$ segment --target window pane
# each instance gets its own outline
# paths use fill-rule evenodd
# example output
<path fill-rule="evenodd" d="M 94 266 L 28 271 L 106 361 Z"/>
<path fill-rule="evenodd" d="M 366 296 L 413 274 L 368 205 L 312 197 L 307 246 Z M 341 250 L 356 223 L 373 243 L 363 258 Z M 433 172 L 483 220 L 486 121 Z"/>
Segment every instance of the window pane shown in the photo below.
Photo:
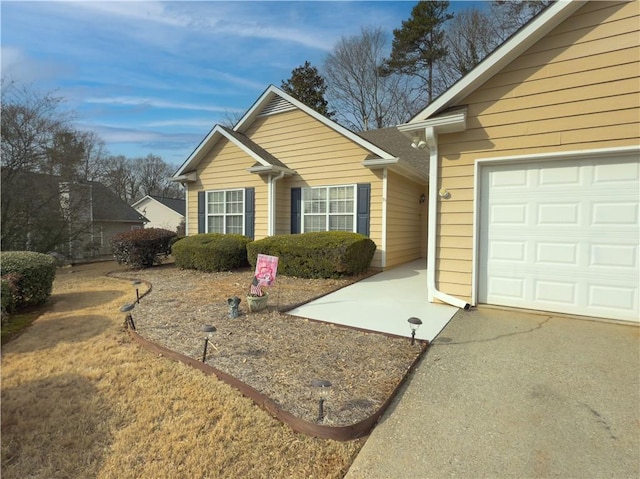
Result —
<path fill-rule="evenodd" d="M 329 217 L 329 231 L 353 231 L 353 215 L 333 215 Z"/>
<path fill-rule="evenodd" d="M 226 234 L 243 234 L 242 223 L 242 216 L 226 216 Z"/>
<path fill-rule="evenodd" d="M 354 187 L 334 187 L 330 189 L 330 206 L 329 213 L 353 213 L 354 209 Z"/>
<path fill-rule="evenodd" d="M 326 216 L 323 215 L 319 216 L 304 216 L 304 225 L 303 232 L 309 232 L 326 231 Z"/>
<path fill-rule="evenodd" d="M 226 191 L 226 213 L 231 214 L 241 214 L 243 210 L 243 191 L 235 190 L 231 191 Z"/>
<path fill-rule="evenodd" d="M 208 219 L 207 231 L 211 233 L 224 233 L 223 225 L 224 225 L 222 216 L 209 216 Z"/>

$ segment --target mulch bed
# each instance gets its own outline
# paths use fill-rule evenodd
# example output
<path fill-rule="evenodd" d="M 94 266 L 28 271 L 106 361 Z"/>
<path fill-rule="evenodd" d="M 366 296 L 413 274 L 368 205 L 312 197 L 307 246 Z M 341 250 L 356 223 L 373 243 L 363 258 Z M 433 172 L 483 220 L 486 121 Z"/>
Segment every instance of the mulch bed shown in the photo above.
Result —
<path fill-rule="evenodd" d="M 409 340 L 312 321 L 285 314 L 284 311 L 357 281 L 363 277 L 321 280 L 279 276 L 274 286 L 268 289 L 270 295 L 268 309 L 258 312 L 248 312 L 246 297 L 254 273 L 250 270 L 235 272 L 204 273 L 167 265 L 146 270 L 118 272 L 112 276 L 128 279 L 139 279 L 152 284 L 152 291 L 143 297 L 132 313 L 137 331 L 143 338 L 195 359 L 202 359 L 204 338 L 200 328 L 207 323 L 217 328 L 208 349 L 206 363 L 247 384 L 272 400 L 278 407 L 306 421 L 316 422 L 318 414 L 318 397 L 311 386 L 312 380 L 323 379 L 333 383 L 325 404 L 325 417 L 322 424 L 328 426 L 348 426 L 364 420 L 376 413 L 394 391 L 423 349 L 421 344 L 410 345 Z M 241 315 L 233 320 L 229 316 L 227 297 L 239 296 Z M 141 293 L 147 289 L 143 284 Z"/>

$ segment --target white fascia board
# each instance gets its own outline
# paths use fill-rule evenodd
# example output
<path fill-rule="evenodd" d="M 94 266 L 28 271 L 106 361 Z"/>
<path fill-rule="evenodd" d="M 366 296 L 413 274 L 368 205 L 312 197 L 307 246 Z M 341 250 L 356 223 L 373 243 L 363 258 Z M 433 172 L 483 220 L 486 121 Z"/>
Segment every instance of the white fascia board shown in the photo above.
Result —
<path fill-rule="evenodd" d="M 274 173 L 283 173 L 287 176 L 291 176 L 296 174 L 297 172 L 293 170 L 274 165 L 269 164 L 269 165 L 254 166 L 246 169 L 248 172 L 257 174 Z"/>
<path fill-rule="evenodd" d="M 181 176 L 183 172 L 194 168 L 201 160 L 205 152 L 210 150 L 217 142 L 222 137 L 224 137 L 261 164 L 268 167 L 270 164 L 235 138 L 227 133 L 220 125 L 215 125 L 214 127 L 207 136 L 194 151 L 178 170 L 174 176 L 174 178 Z"/>
<path fill-rule="evenodd" d="M 234 131 L 242 132 L 247 129 L 266 104 L 275 96 L 280 96 L 301 110 L 335 131 L 351 140 L 367 150 L 382 158 L 393 158 L 393 155 L 385 151 L 344 127 L 322 115 L 285 92 L 271 84 L 264 93 L 239 122 L 234 128 Z"/>
<path fill-rule="evenodd" d="M 218 125 L 215 125 L 207 135 L 179 168 L 173 176 L 173 181 L 180 181 L 176 179 L 181 176 L 187 171 L 193 169 L 202 158 L 201 157 L 204 151 L 206 151 L 216 143 L 221 134 L 221 130 Z"/>
<path fill-rule="evenodd" d="M 550 31 L 585 4 L 588 0 L 558 0 L 541 13 L 488 56 L 472 70 L 410 120 L 409 123 L 419 123 L 440 111 L 460 101 L 470 94 L 534 44 Z"/>
<path fill-rule="evenodd" d="M 263 159 L 263 158 L 240 142 L 234 137 L 230 135 L 223 129 L 218 126 L 215 127 L 220 129 L 220 133 L 231 142 L 259 163 L 264 166 L 272 166 L 270 163 Z"/>
<path fill-rule="evenodd" d="M 190 172 L 180 175 L 169 178 L 170 181 L 177 182 L 186 183 L 191 182 L 195 182 L 197 179 L 196 171 L 190 171 Z"/>
<path fill-rule="evenodd" d="M 132 208 L 136 208 L 139 204 L 147 200 L 154 200 L 148 195 L 146 195 L 146 196 L 132 204 L 131 206 Z"/>
<path fill-rule="evenodd" d="M 392 171 L 421 184 L 428 184 L 428 178 L 402 159 L 395 157 L 397 158 L 383 159 L 375 159 L 363 160 L 362 165 L 370 169 L 388 168 Z"/>
<path fill-rule="evenodd" d="M 398 125 L 397 128 L 400 132 L 411 138 L 418 132 L 424 131 L 427 128 L 433 128 L 440 133 L 452 133 L 466 130 L 467 108 L 464 107 L 433 118 L 429 118 L 424 120 Z"/>

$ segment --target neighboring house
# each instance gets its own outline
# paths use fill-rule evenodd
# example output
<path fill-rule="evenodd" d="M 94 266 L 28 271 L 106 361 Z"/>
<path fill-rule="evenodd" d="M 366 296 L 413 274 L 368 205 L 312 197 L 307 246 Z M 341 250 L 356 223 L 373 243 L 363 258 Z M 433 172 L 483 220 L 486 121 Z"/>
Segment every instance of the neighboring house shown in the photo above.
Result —
<path fill-rule="evenodd" d="M 369 236 L 378 246 L 371 266 L 378 268 L 386 268 L 425 256 L 428 166 L 420 152 L 411 148 L 404 136 L 394 128 L 364 133 L 360 136 L 321 115 L 274 86 L 270 86 L 232 130 L 217 124 L 178 170 L 173 179 L 184 183 L 186 191 L 186 229 L 188 236 L 203 232 L 238 233 L 257 239 L 272 235 L 331 230 L 353 231 Z"/>
<path fill-rule="evenodd" d="M 430 162 L 428 269 L 430 297 L 460 306 L 481 303 L 639 322 L 640 234 L 640 148 L 640 2 L 571 2 L 552 4 L 408 123 L 397 127 L 412 141 L 425 141 L 424 159 Z"/>
<path fill-rule="evenodd" d="M 180 226 L 184 221 L 185 217 L 185 199 L 168 198 L 152 195 L 148 195 L 133 204 L 132 207 L 150 221 L 144 227 L 151 228 L 161 228 L 173 231 L 177 231 Z"/>
<path fill-rule="evenodd" d="M 92 201 L 90 205 L 91 209 L 91 219 L 92 223 L 91 234 L 93 249 L 92 253 L 96 256 L 100 255 L 111 254 L 109 240 L 116 234 L 142 228 L 149 220 L 134 209 L 103 184 L 92 181 L 90 182 L 79 182 L 78 184 L 85 185 L 90 188 Z"/>
<path fill-rule="evenodd" d="M 144 227 L 146 219 L 109 189 L 100 183 L 91 181 L 68 181 L 58 176 L 28 172 L 3 170 L 3 190 L 2 195 L 3 211 L 8 217 L 3 219 L 3 237 L 10 238 L 8 242 L 11 248 L 29 250 L 42 248 L 49 244 L 56 252 L 69 259 L 86 259 L 111 253 L 109 241 L 114 234 Z"/>

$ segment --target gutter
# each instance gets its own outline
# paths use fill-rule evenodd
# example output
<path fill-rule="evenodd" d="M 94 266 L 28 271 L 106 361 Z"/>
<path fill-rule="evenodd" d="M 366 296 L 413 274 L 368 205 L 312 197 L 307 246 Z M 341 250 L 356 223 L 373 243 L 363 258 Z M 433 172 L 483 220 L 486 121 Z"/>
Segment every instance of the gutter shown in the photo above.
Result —
<path fill-rule="evenodd" d="M 274 177 L 269 174 L 268 191 L 268 230 L 267 235 L 271 236 L 275 235 L 276 227 L 276 182 L 283 178 L 286 173 L 283 169 L 278 175 Z"/>
<path fill-rule="evenodd" d="M 436 272 L 436 241 L 438 202 L 438 158 L 437 137 L 436 128 L 432 126 L 425 128 L 426 141 L 429 149 L 429 204 L 428 227 L 427 254 L 427 275 L 428 297 L 429 302 L 433 302 L 437 299 L 449 304 L 465 310 L 469 310 L 470 304 L 460 299 L 442 292 L 437 289 L 435 280 Z"/>
<path fill-rule="evenodd" d="M 438 290 L 436 286 L 436 256 L 437 234 L 438 196 L 438 173 L 439 169 L 438 148 L 438 132 L 447 133 L 462 131 L 466 130 L 466 108 L 462 107 L 449 112 L 438 117 L 432 118 L 415 123 L 404 124 L 397 127 L 400 132 L 415 142 L 420 139 L 420 134 L 424 131 L 425 138 L 429 151 L 429 186 L 427 254 L 427 277 L 428 297 L 429 303 L 437 299 L 453 306 L 467 310 L 472 306 L 465 301 Z"/>

